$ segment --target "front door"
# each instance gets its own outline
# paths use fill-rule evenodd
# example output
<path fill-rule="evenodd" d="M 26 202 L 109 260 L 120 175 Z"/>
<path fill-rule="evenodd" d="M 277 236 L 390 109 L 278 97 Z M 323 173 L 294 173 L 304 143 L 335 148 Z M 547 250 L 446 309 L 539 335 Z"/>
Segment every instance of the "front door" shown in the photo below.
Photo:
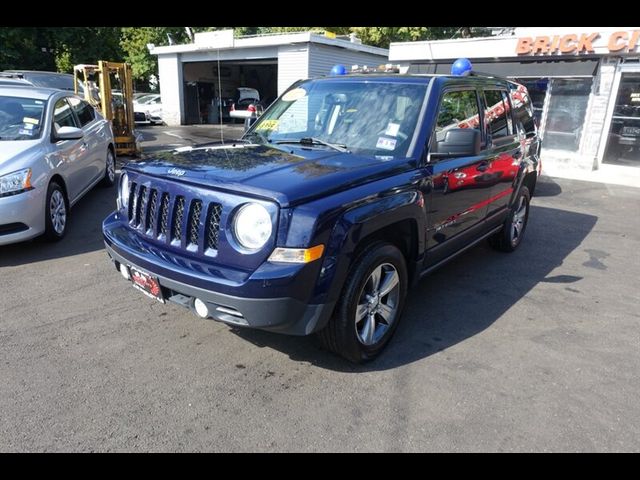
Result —
<path fill-rule="evenodd" d="M 487 215 L 487 202 L 490 194 L 491 186 L 481 182 L 488 167 L 487 151 L 483 150 L 482 154 L 475 156 L 460 156 L 440 158 L 431 156 L 427 168 L 432 180 L 432 188 L 427 200 L 427 247 L 430 251 L 427 257 L 427 266 L 435 264 L 461 245 L 467 242 L 469 235 L 474 235 Z M 434 151 L 436 142 L 442 140 L 450 128 L 471 128 L 482 129 L 478 93 L 474 88 L 446 91 L 441 95 L 437 123 L 431 143 L 431 150 Z"/>
<path fill-rule="evenodd" d="M 622 73 L 604 155 L 603 163 L 622 166 L 640 167 L 640 72 L 635 73 Z"/>

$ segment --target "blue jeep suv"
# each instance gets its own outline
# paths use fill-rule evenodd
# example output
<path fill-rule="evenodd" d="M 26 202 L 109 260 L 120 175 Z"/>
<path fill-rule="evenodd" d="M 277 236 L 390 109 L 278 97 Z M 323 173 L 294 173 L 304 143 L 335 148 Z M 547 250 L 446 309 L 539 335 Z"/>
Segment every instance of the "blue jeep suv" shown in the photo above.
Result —
<path fill-rule="evenodd" d="M 117 269 L 140 291 L 162 302 L 171 301 L 192 309 L 197 315 L 234 325 L 297 335 L 317 334 L 325 347 L 356 363 L 372 359 L 382 351 L 398 325 L 408 289 L 420 278 L 485 238 L 498 250 L 513 251 L 522 242 L 539 168 L 539 145 L 528 96 L 523 86 L 500 78 L 474 74 L 462 76 L 420 76 L 367 73 L 299 81 L 291 87 L 250 127 L 241 140 L 231 144 L 208 144 L 163 152 L 125 165 L 119 184 L 117 209 L 102 223 L 106 248 Z"/>

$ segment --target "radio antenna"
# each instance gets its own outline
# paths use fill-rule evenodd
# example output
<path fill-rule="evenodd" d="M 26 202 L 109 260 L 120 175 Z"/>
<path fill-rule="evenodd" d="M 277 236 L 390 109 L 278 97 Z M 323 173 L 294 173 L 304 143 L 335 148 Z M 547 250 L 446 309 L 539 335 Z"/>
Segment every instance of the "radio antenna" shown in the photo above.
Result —
<path fill-rule="evenodd" d="M 223 127 L 222 110 L 222 106 L 221 83 L 220 60 L 219 51 L 219 47 L 217 50 L 217 59 L 218 81 L 218 93 L 219 115 L 219 119 L 220 131 L 221 143 L 224 143 Z"/>

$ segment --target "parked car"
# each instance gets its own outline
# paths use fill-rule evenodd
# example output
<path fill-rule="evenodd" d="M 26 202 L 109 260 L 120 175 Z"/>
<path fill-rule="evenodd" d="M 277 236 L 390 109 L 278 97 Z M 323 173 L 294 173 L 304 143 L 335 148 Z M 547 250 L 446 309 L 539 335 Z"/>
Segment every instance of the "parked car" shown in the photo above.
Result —
<path fill-rule="evenodd" d="M 102 222 L 106 251 L 119 272 L 137 288 L 158 302 L 170 301 L 191 309 L 198 316 L 232 325 L 296 335 L 317 334 L 325 347 L 354 362 L 369 361 L 382 352 L 398 326 L 408 290 L 416 281 L 485 238 L 499 251 L 512 252 L 522 244 L 537 176 L 537 160 L 526 147 L 526 138 L 506 79 L 481 76 L 417 76 L 373 73 L 347 77 L 337 76 L 296 82 L 268 109 L 241 139 L 230 144 L 217 143 L 162 152 L 124 165 L 115 211 Z M 493 115 L 500 121 L 501 131 L 490 136 L 487 122 L 458 126 L 462 119 L 482 118 L 489 109 L 484 92 L 499 96 L 506 105 Z M 457 172 L 473 172 L 480 181 L 444 188 L 448 178 L 455 178 Z"/>
<path fill-rule="evenodd" d="M 134 102 L 134 115 L 136 124 L 137 123 L 163 124 L 162 115 L 162 110 L 161 95 L 157 94 L 153 94 L 139 98 L 138 102 Z"/>
<path fill-rule="evenodd" d="M 0 73 L 0 86 L 32 86 L 32 84 L 22 79 L 9 76 L 6 76 Z"/>
<path fill-rule="evenodd" d="M 114 142 L 111 126 L 92 106 L 70 92 L 46 88 L 0 86 L 0 245 L 31 239 L 42 234 L 49 240 L 60 240 L 66 233 L 70 207 L 74 204 L 98 182 L 111 187 L 115 181 L 115 159 Z"/>
<path fill-rule="evenodd" d="M 235 98 L 230 107 L 229 114 L 231 118 L 236 119 L 257 118 L 264 110 L 263 106 L 260 102 L 260 97 L 259 93 L 256 89 L 243 87 L 239 87 Z"/>
<path fill-rule="evenodd" d="M 20 70 L 7 70 L 2 73 L 25 81 L 36 87 L 40 87 L 60 89 L 74 92 L 74 79 L 73 75 L 64 73 L 40 71 Z M 79 85 L 80 90 L 79 94 L 83 95 L 84 90 L 82 84 Z"/>

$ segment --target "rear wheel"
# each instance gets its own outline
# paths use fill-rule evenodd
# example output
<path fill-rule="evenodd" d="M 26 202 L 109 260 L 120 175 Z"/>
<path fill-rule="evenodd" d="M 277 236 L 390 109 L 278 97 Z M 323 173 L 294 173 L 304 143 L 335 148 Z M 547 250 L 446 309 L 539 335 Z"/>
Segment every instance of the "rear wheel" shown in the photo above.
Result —
<path fill-rule="evenodd" d="M 511 208 L 508 216 L 501 230 L 488 239 L 492 247 L 500 251 L 509 252 L 513 252 L 520 244 L 524 235 L 527 226 L 530 204 L 530 196 L 528 188 L 522 185 L 518 194 Z"/>
<path fill-rule="evenodd" d="M 396 246 L 387 243 L 377 242 L 366 248 L 355 261 L 344 285 L 341 298 L 327 327 L 317 334 L 323 346 L 355 363 L 371 360 L 381 353 L 398 326 L 407 290 L 407 270 L 404 256 Z"/>
<path fill-rule="evenodd" d="M 65 193 L 61 186 L 53 180 L 49 185 L 47 192 L 45 216 L 45 229 L 44 238 L 49 241 L 59 241 L 65 236 L 67 227 L 68 215 L 68 204 Z"/>

